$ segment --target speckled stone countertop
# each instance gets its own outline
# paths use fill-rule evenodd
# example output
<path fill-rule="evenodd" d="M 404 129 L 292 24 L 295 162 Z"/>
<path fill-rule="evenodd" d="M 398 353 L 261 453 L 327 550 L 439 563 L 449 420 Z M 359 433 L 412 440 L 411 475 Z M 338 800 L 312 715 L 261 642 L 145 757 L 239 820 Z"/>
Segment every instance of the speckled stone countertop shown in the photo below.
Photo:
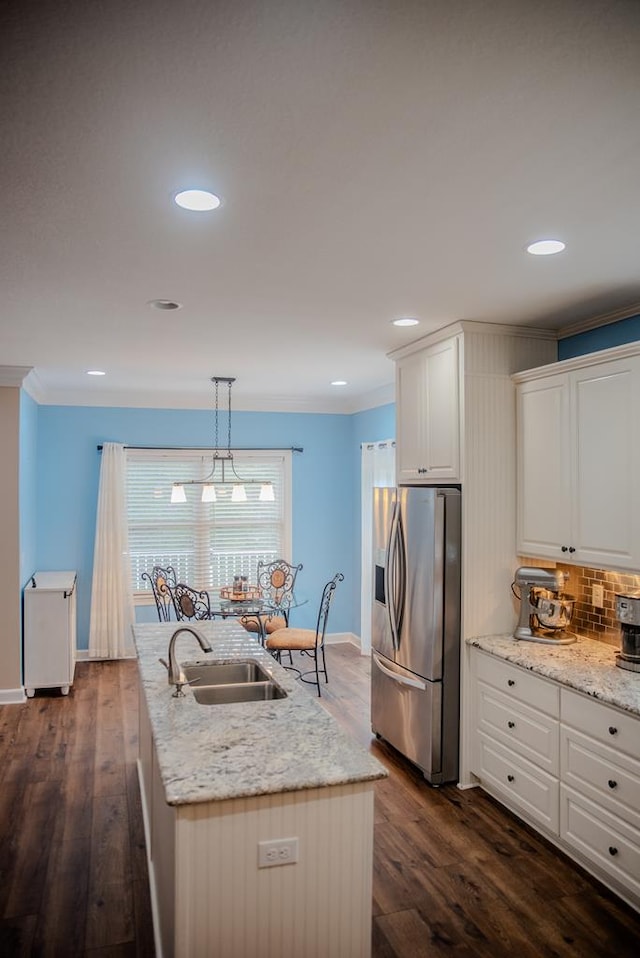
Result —
<path fill-rule="evenodd" d="M 142 687 L 146 702 L 167 803 L 175 805 L 221 800 L 374 780 L 388 775 L 383 766 L 347 734 L 297 680 L 262 649 L 258 641 L 235 622 L 199 622 L 196 628 L 212 645 L 212 653 L 203 654 L 194 636 L 181 634 L 175 645 L 180 664 L 251 658 L 260 662 L 287 693 L 287 698 L 270 701 L 206 706 L 197 703 L 188 685 L 183 698 L 173 698 L 166 671 L 158 660 L 167 657 L 168 644 L 177 624 L 137 624 L 133 629 Z"/>
<path fill-rule="evenodd" d="M 467 639 L 467 643 L 604 702 L 640 716 L 640 674 L 616 667 L 615 649 L 611 646 L 585 637 L 578 637 L 575 644 L 563 646 L 552 646 L 524 640 L 516 640 L 510 635 L 490 635 Z"/>

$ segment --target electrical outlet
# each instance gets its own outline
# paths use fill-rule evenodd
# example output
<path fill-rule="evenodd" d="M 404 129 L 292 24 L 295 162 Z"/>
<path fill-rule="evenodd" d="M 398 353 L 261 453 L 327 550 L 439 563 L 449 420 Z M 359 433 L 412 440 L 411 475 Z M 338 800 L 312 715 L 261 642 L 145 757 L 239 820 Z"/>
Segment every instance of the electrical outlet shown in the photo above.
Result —
<path fill-rule="evenodd" d="M 602 584 L 594 584 L 592 587 L 592 605 L 597 608 L 603 608 L 604 604 L 604 590 Z"/>
<path fill-rule="evenodd" d="M 262 841 L 258 842 L 258 868 L 270 867 L 298 862 L 298 837 L 276 840 Z"/>

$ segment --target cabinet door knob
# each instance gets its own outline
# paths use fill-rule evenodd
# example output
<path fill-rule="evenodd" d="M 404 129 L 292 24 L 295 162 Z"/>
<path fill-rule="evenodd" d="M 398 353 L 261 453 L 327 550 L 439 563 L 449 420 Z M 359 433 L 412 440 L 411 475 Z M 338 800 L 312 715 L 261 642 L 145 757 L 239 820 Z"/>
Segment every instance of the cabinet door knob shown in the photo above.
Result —
<path fill-rule="evenodd" d="M 566 546 L 562 546 L 561 549 L 561 551 L 566 553 L 568 551 L 568 547 Z"/>
<path fill-rule="evenodd" d="M 509 679 L 508 682 L 508 686 L 512 687 L 513 686 L 515 685 L 515 680 L 511 679 Z"/>
<path fill-rule="evenodd" d="M 609 852 L 611 856 L 614 856 L 618 854 L 618 849 L 614 846 L 609 846 Z"/>
<path fill-rule="evenodd" d="M 508 721 L 508 728 L 513 729 L 515 726 L 515 722 L 511 721 Z"/>
<path fill-rule="evenodd" d="M 573 553 L 577 550 L 573 547 L 569 547 L 569 553 Z"/>
<path fill-rule="evenodd" d="M 611 726 L 610 726 L 608 730 L 610 735 L 616 735 L 618 731 L 617 727 Z"/>
<path fill-rule="evenodd" d="M 514 775 L 510 774 L 508 774 L 507 777 L 508 782 L 513 782 L 514 780 Z"/>
<path fill-rule="evenodd" d="M 611 780 L 608 780 L 608 785 L 610 789 L 615 789 L 617 786 L 617 781 L 613 780 L 609 779 Z"/>

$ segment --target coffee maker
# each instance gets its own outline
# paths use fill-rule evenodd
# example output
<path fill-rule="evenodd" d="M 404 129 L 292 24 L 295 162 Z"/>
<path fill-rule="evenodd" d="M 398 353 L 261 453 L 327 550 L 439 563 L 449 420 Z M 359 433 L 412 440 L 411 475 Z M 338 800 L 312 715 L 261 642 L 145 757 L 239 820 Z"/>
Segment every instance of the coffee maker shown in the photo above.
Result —
<path fill-rule="evenodd" d="M 519 621 L 514 633 L 514 639 L 531 641 L 555 645 L 567 645 L 576 642 L 576 635 L 568 630 L 572 615 L 575 599 L 563 591 L 569 574 L 556 569 L 529 567 L 521 567 L 516 570 L 512 591 L 520 601 L 520 614 Z"/>
<path fill-rule="evenodd" d="M 616 593 L 616 617 L 620 623 L 621 631 L 621 652 L 616 654 L 616 665 L 627 670 L 640 672 L 640 591 L 625 593 Z"/>

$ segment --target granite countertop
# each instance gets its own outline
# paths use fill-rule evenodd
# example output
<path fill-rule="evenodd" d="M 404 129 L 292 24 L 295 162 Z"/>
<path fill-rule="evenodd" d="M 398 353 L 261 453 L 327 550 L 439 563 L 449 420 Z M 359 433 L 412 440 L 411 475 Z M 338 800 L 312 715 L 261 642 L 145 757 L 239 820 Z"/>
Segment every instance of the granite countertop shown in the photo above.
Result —
<path fill-rule="evenodd" d="M 616 667 L 615 650 L 612 646 L 581 636 L 572 645 L 556 646 L 515 639 L 509 634 L 474 637 L 466 640 L 468 644 L 546 677 L 604 702 L 640 716 L 640 674 Z"/>
<path fill-rule="evenodd" d="M 176 650 L 180 664 L 251 658 L 260 662 L 287 693 L 287 698 L 272 701 L 206 706 L 197 703 L 188 685 L 183 698 L 173 698 L 166 671 L 159 658 L 167 658 L 168 645 L 177 623 L 136 624 L 133 629 L 141 682 L 149 714 L 158 761 L 167 803 L 177 805 L 230 799 L 375 780 L 388 774 L 382 765 L 360 745 L 348 736 L 311 693 L 269 655 L 254 637 L 235 622 L 198 622 L 196 628 L 211 644 L 213 653 L 203 654 L 195 638 L 186 633 L 177 637 Z"/>

